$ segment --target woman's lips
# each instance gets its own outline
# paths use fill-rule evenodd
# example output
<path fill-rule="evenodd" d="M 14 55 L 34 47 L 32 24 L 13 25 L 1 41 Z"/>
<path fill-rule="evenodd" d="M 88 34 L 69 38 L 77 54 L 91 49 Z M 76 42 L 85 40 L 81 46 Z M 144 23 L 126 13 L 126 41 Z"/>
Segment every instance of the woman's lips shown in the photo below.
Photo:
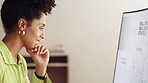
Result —
<path fill-rule="evenodd" d="M 41 40 L 36 39 L 36 43 L 37 45 L 40 41 Z"/>

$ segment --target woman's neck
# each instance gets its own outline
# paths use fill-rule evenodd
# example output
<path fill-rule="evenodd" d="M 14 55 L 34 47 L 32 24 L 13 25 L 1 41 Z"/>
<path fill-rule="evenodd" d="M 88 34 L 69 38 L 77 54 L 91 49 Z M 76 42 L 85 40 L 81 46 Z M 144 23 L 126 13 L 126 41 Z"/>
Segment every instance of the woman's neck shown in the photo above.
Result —
<path fill-rule="evenodd" d="M 21 49 L 22 49 L 23 45 L 18 35 L 17 35 L 13 33 L 9 33 L 7 34 L 6 34 L 3 40 L 2 40 L 5 44 L 11 53 L 16 63 L 18 62 L 18 54 Z"/>

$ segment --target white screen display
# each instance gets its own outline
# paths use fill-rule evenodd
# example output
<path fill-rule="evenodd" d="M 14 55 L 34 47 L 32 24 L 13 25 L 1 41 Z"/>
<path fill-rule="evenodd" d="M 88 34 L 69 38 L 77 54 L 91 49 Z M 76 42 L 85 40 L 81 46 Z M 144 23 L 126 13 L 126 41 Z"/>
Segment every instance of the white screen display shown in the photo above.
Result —
<path fill-rule="evenodd" d="M 119 43 L 117 53 L 116 65 L 114 74 L 114 78 L 113 83 L 148 83 L 148 9 L 142 9 L 144 10 L 140 10 L 131 12 L 127 12 L 123 13 L 122 20 L 121 30 L 120 35 Z"/>

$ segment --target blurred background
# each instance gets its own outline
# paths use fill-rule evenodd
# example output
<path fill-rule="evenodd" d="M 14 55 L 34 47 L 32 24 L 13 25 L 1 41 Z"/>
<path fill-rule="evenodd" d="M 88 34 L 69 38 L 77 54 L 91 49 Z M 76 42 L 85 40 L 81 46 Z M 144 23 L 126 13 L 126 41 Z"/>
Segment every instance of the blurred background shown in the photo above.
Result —
<path fill-rule="evenodd" d="M 42 42 L 42 44 L 49 48 L 53 50 L 53 56 L 57 56 L 56 53 L 60 53 L 58 55 L 66 55 L 66 65 L 63 67 L 66 67 L 67 80 L 68 82 L 66 83 L 112 83 L 113 77 L 116 58 L 116 51 L 117 49 L 120 30 L 121 21 L 122 17 L 122 13 L 126 11 L 136 10 L 146 8 L 148 7 L 148 1 L 146 0 L 92 0 L 56 0 L 57 5 L 55 9 L 53 9 L 52 14 L 48 15 L 46 25 L 46 37 Z M 0 36 L 1 40 L 4 36 L 4 33 L 2 28 L 2 24 L 0 24 Z M 22 49 L 21 53 L 26 56 L 28 56 L 24 49 L 23 51 Z M 4 0 L 1 0 L 0 3 L 1 5 Z M 55 79 L 58 80 L 60 79 Z"/>

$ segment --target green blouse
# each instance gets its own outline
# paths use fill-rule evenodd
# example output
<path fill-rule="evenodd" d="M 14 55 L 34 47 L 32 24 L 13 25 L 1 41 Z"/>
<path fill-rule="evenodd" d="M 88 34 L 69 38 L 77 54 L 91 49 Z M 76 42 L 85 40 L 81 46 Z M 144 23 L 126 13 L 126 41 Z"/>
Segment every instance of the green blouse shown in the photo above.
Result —
<path fill-rule="evenodd" d="M 19 54 L 18 53 L 18 58 L 19 60 L 17 65 L 13 58 L 9 50 L 5 44 L 0 40 L 0 83 L 30 83 L 29 79 L 28 78 L 28 74 L 27 65 L 25 60 L 23 56 Z M 34 73 L 32 83 L 43 83 L 42 80 L 38 79 L 35 75 Z M 47 76 L 44 82 L 45 83 L 52 83 L 48 76 Z"/>

